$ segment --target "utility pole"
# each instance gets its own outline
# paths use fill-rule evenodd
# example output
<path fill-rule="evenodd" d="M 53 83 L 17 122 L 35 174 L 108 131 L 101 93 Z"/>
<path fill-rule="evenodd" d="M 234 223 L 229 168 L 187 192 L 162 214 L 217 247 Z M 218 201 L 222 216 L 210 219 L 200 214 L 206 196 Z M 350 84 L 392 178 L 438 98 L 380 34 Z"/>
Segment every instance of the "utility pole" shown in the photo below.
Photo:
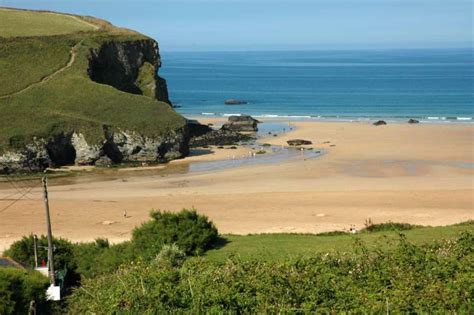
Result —
<path fill-rule="evenodd" d="M 53 250 L 52 233 L 49 208 L 48 189 L 48 185 L 47 178 L 45 175 L 42 179 L 44 200 L 46 216 L 47 231 L 48 249 L 48 267 L 50 282 L 54 287 L 56 285 L 55 280 L 54 266 L 53 255 Z"/>
<path fill-rule="evenodd" d="M 35 235 L 37 234 L 33 235 L 34 254 L 35 264 L 35 268 L 39 267 L 38 266 L 38 262 L 37 247 L 37 235 Z"/>

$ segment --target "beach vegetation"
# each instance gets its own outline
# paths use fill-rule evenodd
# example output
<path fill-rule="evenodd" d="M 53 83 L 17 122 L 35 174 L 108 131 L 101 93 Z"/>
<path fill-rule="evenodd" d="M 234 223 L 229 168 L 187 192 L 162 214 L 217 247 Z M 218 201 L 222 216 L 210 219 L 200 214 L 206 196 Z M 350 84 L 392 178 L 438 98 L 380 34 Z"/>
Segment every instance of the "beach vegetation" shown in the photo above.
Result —
<path fill-rule="evenodd" d="M 0 267 L 0 314 L 28 314 L 29 308 L 32 301 L 36 306 L 36 308 L 39 313 L 45 313 L 49 310 L 49 306 L 46 300 L 46 290 L 49 285 L 49 279 L 36 271 L 12 268 L 4 268 Z"/>
<path fill-rule="evenodd" d="M 385 244 L 372 248 L 359 241 L 353 242 L 354 253 L 315 253 L 309 257 L 288 259 L 283 262 L 251 260 L 234 257 L 217 264 L 202 258 L 188 259 L 182 266 L 170 264 L 160 260 L 149 263 L 138 262 L 124 265 L 116 272 L 84 281 L 82 287 L 75 290 L 69 301 L 69 312 L 73 314 L 94 313 L 197 313 L 328 313 L 335 312 L 374 313 L 469 313 L 473 312 L 474 233 L 465 231 L 454 239 L 436 242 L 429 245 L 417 245 L 410 242 L 403 235 L 399 236 L 395 244 L 390 244 L 391 250 L 384 250 Z"/>
<path fill-rule="evenodd" d="M 164 245 L 174 244 L 182 250 L 187 255 L 199 255 L 211 248 L 218 239 L 218 231 L 212 222 L 205 216 L 198 214 L 194 209 L 190 210 L 184 209 L 181 212 L 174 213 L 163 211 L 152 211 L 150 215 L 152 219 L 133 230 L 131 243 L 137 256 L 147 259 L 153 258 L 160 252 Z"/>

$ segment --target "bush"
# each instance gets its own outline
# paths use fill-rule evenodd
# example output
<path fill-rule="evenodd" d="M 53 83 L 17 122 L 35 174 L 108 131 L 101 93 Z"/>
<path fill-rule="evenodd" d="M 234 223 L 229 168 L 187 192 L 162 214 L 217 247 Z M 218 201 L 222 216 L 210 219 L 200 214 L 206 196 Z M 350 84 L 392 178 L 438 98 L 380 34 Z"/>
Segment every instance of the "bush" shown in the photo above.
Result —
<path fill-rule="evenodd" d="M 186 258 L 186 254 L 175 244 L 171 244 L 173 245 L 164 245 L 161 250 L 159 254 L 157 255 L 156 260 L 159 262 L 167 262 L 173 266 L 181 266 L 185 260 Z"/>
<path fill-rule="evenodd" d="M 189 210 L 183 209 L 181 212 L 175 213 L 156 211 L 151 212 L 152 220 L 145 223 L 133 231 L 132 241 L 132 245 L 135 256 L 150 259 L 154 258 L 165 244 L 175 244 L 188 255 L 199 255 L 211 248 L 218 239 L 218 232 L 214 225 L 207 217 L 200 215 L 194 210 Z"/>
<path fill-rule="evenodd" d="M 12 258 L 27 267 L 31 268 L 35 268 L 34 257 L 34 244 L 33 235 L 29 235 L 24 237 L 20 240 L 13 243 L 4 253 L 4 255 Z M 74 245 L 69 240 L 53 238 L 54 254 L 54 265 L 56 270 L 64 268 L 65 265 L 75 267 L 73 256 L 73 249 Z M 37 239 L 38 259 L 38 264 L 41 264 L 42 261 L 47 262 L 47 249 L 48 243 L 46 235 L 42 235 Z"/>
<path fill-rule="evenodd" d="M 63 282 L 66 289 L 79 283 L 80 277 L 76 272 L 77 266 L 74 254 L 74 244 L 67 240 L 61 239 L 53 238 L 54 256 L 54 263 L 55 271 L 63 274 L 64 277 Z M 13 243 L 4 253 L 4 255 L 12 258 L 26 267 L 31 268 L 35 268 L 34 257 L 34 244 L 33 235 L 24 237 L 20 240 Z M 43 262 L 47 263 L 47 248 L 48 244 L 47 237 L 42 235 L 37 239 L 38 259 L 38 266 Z"/>
<path fill-rule="evenodd" d="M 129 262 L 134 259 L 131 250 L 130 242 L 125 242 L 114 245 L 110 245 L 107 240 L 99 239 L 91 243 L 83 243 L 77 244 L 74 248 L 74 255 L 77 266 L 77 271 L 81 276 L 83 278 L 88 278 L 95 277 L 99 275 L 116 271 L 121 264 Z"/>
<path fill-rule="evenodd" d="M 188 259 L 182 267 L 176 267 L 158 260 L 151 263 L 136 263 L 123 266 L 118 272 L 86 281 L 81 289 L 76 289 L 69 302 L 69 312 L 73 314 L 94 313 L 106 314 L 111 313 L 236 313 L 336 313 L 340 312 L 367 313 L 458 313 L 469 314 L 474 311 L 474 232 L 465 232 L 455 241 L 448 241 L 428 246 L 416 246 L 410 243 L 402 236 L 395 250 L 386 251 L 383 243 L 373 251 L 358 243 L 360 254 L 327 254 L 280 263 L 276 262 L 229 260 L 222 264 L 215 264 L 200 258 Z"/>
<path fill-rule="evenodd" d="M 37 309 L 42 313 L 47 311 L 48 304 L 47 304 L 45 296 L 46 290 L 49 285 L 48 279 L 37 272 L 11 268 L 0 268 L 0 314 L 27 314 L 29 307 L 31 301 L 35 301 Z"/>
<path fill-rule="evenodd" d="M 393 231 L 403 231 L 410 230 L 419 226 L 406 223 L 386 222 L 388 223 L 373 224 L 371 220 L 369 219 L 365 224 L 365 228 L 362 229 L 361 232 L 367 232 L 371 233 L 372 232 Z"/>

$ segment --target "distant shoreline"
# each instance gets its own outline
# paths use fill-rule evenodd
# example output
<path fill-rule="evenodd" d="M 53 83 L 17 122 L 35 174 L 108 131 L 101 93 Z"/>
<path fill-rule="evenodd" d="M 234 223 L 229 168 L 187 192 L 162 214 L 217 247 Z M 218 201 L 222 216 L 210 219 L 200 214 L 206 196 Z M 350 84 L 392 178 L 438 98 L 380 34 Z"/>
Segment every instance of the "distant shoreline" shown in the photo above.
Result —
<path fill-rule="evenodd" d="M 366 123 L 374 122 L 378 120 L 383 120 L 389 123 L 403 124 L 408 122 L 409 119 L 414 119 L 424 124 L 474 124 L 474 117 L 466 116 L 454 116 L 450 117 L 438 116 L 413 116 L 395 117 L 373 116 L 360 117 L 342 116 L 329 116 L 307 115 L 288 115 L 266 114 L 250 114 L 251 116 L 255 118 L 267 121 L 302 121 L 325 122 L 343 122 Z M 249 114 L 244 111 L 242 113 L 238 112 L 232 113 L 212 113 L 190 114 L 180 113 L 184 116 L 190 119 L 202 119 L 206 118 L 225 119 L 230 116 Z"/>

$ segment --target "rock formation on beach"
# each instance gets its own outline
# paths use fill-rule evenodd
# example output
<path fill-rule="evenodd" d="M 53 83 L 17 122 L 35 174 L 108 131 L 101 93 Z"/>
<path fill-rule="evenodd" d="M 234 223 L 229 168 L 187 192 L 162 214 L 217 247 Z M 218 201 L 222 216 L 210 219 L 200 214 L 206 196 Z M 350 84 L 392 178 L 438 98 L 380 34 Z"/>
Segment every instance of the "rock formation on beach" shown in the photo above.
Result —
<path fill-rule="evenodd" d="M 241 115 L 239 116 L 231 116 L 228 118 L 228 122 L 225 123 L 222 127 L 223 130 L 227 130 L 243 132 L 254 132 L 258 131 L 258 125 L 259 121 L 253 118 L 249 115 Z"/>
<path fill-rule="evenodd" d="M 311 141 L 302 139 L 291 139 L 293 140 L 288 140 L 287 142 L 289 146 L 296 146 L 307 145 L 311 145 L 312 143 Z"/>
<path fill-rule="evenodd" d="M 372 124 L 375 126 L 387 125 L 387 123 L 383 120 L 379 120 L 375 122 Z"/>

